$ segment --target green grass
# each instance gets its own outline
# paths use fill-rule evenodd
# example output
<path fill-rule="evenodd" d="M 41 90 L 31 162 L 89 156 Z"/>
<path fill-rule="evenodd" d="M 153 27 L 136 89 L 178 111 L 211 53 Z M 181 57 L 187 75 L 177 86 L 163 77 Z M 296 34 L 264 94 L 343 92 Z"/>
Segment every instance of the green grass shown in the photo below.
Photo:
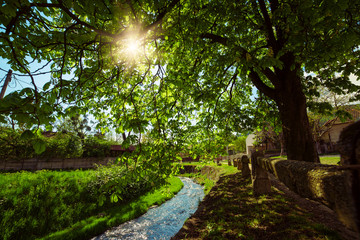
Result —
<path fill-rule="evenodd" d="M 204 187 L 204 193 L 207 194 L 209 193 L 212 188 L 215 184 L 215 181 L 211 180 L 204 175 L 203 175 L 199 173 L 187 173 L 179 175 L 185 177 L 193 178 L 196 182 Z"/>
<path fill-rule="evenodd" d="M 320 156 L 320 162 L 323 164 L 334 165 L 338 165 L 340 161 L 340 156 Z"/>
<path fill-rule="evenodd" d="M 319 156 L 320 158 L 320 162 L 321 164 L 334 165 L 338 165 L 338 164 L 340 161 L 340 156 L 334 155 L 336 156 Z M 285 156 L 278 156 L 274 157 L 271 157 L 271 159 L 287 159 L 287 157 Z"/>
<path fill-rule="evenodd" d="M 96 170 L 56 171 L 45 170 L 34 172 L 0 173 L 0 239 L 36 239 L 72 226 L 72 230 L 77 237 L 84 235 L 88 229 L 90 233 L 97 229 L 106 230 L 107 226 L 112 226 L 112 222 L 118 222 L 117 217 L 121 216 L 120 219 L 128 219 L 145 211 L 149 204 L 158 203 L 171 196 L 173 192 L 181 189 L 182 184 L 179 179 L 172 179 L 168 195 L 159 194 L 163 191 L 167 191 L 168 187 L 156 193 L 160 196 L 149 195 L 146 199 L 139 197 L 147 193 L 152 187 L 153 182 L 142 179 L 137 180 L 136 175 L 121 166 L 113 166 Z M 119 213 L 120 215 L 112 216 L 107 209 Z M 110 197 L 115 194 L 119 200 L 110 201 Z M 118 210 L 111 209 L 122 204 Z M 136 205 L 131 205 L 136 198 Z M 151 173 L 145 176 L 150 177 Z M 114 192 L 114 188 L 119 191 Z"/>
<path fill-rule="evenodd" d="M 32 239 L 45 234 L 50 231 L 54 231 L 65 227 L 96 212 L 98 208 L 97 197 L 89 193 L 88 185 L 94 176 L 94 171 L 80 171 L 79 170 L 70 172 L 54 171 L 23 172 L 0 174 L 0 238 L 5 239 Z"/>
<path fill-rule="evenodd" d="M 234 174 L 240 171 L 235 167 L 223 164 L 220 166 L 213 162 L 185 162 L 187 163 L 182 163 L 182 165 L 189 165 L 198 166 L 199 171 L 202 167 L 207 166 L 209 166 L 215 169 L 215 174 L 213 174 L 213 179 L 210 179 L 206 176 L 201 174 L 200 172 L 196 173 L 191 173 L 181 174 L 181 176 L 188 177 L 195 179 L 196 182 L 204 186 L 204 190 L 205 194 L 208 194 L 212 188 L 216 183 L 216 178 L 217 180 L 220 176 L 224 176 Z"/>
<path fill-rule="evenodd" d="M 222 175 L 227 175 L 237 173 L 239 170 L 236 168 L 232 166 L 228 166 L 228 164 L 223 162 L 221 166 L 219 166 L 215 163 L 212 161 L 208 162 L 186 162 L 181 164 L 184 165 L 189 165 L 198 166 L 200 170 L 201 167 L 208 166 L 212 167 L 218 170 L 221 176 Z"/>
<path fill-rule="evenodd" d="M 179 178 L 173 177 L 168 180 L 168 185 L 162 187 L 152 192 L 149 192 L 135 200 L 106 210 L 99 214 L 88 218 L 75 224 L 71 227 L 64 230 L 53 233 L 41 239 L 87 239 L 100 234 L 110 228 L 135 218 L 145 213 L 152 205 L 159 205 L 174 196 L 184 186 Z"/>
<path fill-rule="evenodd" d="M 338 233 L 321 224 L 311 221 L 311 213 L 305 211 L 294 203 L 292 199 L 288 198 L 286 194 L 274 188 L 271 194 L 257 197 L 253 196 L 252 184 L 251 180 L 242 178 L 240 173 L 234 175 L 222 176 L 222 181 L 218 182 L 217 187 L 208 194 L 207 202 L 203 209 L 207 209 L 197 215 L 196 225 L 196 229 L 191 228 L 192 224 L 186 225 L 184 234 L 193 239 L 280 239 L 315 240 L 326 239 L 341 239 Z"/>

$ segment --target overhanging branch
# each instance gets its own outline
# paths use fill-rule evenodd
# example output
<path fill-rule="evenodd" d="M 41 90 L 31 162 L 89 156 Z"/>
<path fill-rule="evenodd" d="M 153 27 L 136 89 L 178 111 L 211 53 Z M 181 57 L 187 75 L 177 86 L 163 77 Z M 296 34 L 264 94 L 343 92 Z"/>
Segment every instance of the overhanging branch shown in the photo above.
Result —
<path fill-rule="evenodd" d="M 256 87 L 256 88 L 268 97 L 272 99 L 276 100 L 276 94 L 275 89 L 272 88 L 267 85 L 263 82 L 258 74 L 258 73 L 255 72 L 254 69 L 251 69 L 249 75 L 250 79 L 252 82 Z"/>
<path fill-rule="evenodd" d="M 216 42 L 221 44 L 225 46 L 227 46 L 227 40 L 229 39 L 210 33 L 205 33 L 200 35 L 201 38 L 204 38 L 212 40 L 212 42 Z"/>

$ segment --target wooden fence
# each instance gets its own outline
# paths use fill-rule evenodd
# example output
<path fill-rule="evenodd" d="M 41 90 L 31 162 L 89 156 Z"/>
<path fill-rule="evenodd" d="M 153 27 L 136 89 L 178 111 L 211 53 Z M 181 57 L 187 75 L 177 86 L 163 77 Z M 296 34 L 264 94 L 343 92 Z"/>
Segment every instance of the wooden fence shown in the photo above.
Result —
<path fill-rule="evenodd" d="M 91 158 L 77 158 L 55 159 L 36 159 L 38 158 L 19 160 L 12 160 L 10 161 L 0 160 L 0 170 L 6 171 L 32 170 L 30 171 L 45 169 L 57 170 L 60 169 L 87 169 L 92 168 L 96 165 L 105 165 L 111 161 L 115 161 L 117 157 L 107 157 L 97 158 L 93 157 Z"/>

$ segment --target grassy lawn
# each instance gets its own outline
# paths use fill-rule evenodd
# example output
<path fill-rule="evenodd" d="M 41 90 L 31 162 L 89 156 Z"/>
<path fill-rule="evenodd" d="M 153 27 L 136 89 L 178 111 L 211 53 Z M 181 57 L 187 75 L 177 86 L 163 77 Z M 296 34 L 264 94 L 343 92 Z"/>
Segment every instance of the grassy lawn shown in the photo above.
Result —
<path fill-rule="evenodd" d="M 183 228 L 174 239 L 285 239 L 296 239 L 300 240 L 311 239 L 341 239 L 336 231 L 331 230 L 324 225 L 312 220 L 312 213 L 305 210 L 297 205 L 285 194 L 272 186 L 272 193 L 266 196 L 264 195 L 257 197 L 253 195 L 251 179 L 241 179 L 241 173 L 235 174 L 223 175 L 217 183 L 211 190 L 197 213 L 190 218 L 185 224 Z"/>
<path fill-rule="evenodd" d="M 322 164 L 337 165 L 338 165 L 338 164 L 340 161 L 340 156 L 320 156 L 320 161 Z"/>
<path fill-rule="evenodd" d="M 125 191 L 120 195 L 123 201 L 111 202 L 108 196 L 102 205 L 98 203 L 101 196 L 99 188 L 104 184 L 108 183 L 113 184 L 112 180 L 116 181 L 117 186 L 121 186 L 121 179 L 126 171 L 122 166 L 103 169 L 113 177 L 107 182 L 101 177 L 100 185 L 96 175 L 102 172 L 91 170 L 57 171 L 44 170 L 33 172 L 0 173 L 0 239 L 74 239 L 87 239 L 121 223 L 137 217 L 146 212 L 148 208 L 154 204 L 158 205 L 170 198 L 182 188 L 183 184 L 179 178 L 174 177 L 167 179 L 167 184 L 154 191 L 149 187 L 143 185 L 135 179 L 132 183 L 133 188 L 129 191 Z"/>
<path fill-rule="evenodd" d="M 168 178 L 168 185 L 162 187 L 154 191 L 145 194 L 133 201 L 110 208 L 96 215 L 79 222 L 75 224 L 71 227 L 54 233 L 40 239 L 60 239 L 58 240 L 67 239 L 88 239 L 102 233 L 108 229 L 138 217 L 145 213 L 152 205 L 159 205 L 174 196 L 184 186 L 180 179 L 176 177 Z"/>

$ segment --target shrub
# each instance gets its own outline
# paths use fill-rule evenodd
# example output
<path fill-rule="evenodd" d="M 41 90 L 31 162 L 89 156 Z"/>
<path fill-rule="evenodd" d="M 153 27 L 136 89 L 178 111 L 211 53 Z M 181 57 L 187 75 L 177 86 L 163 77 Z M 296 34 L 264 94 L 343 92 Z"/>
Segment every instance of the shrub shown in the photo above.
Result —
<path fill-rule="evenodd" d="M 0 127 L 0 158 L 5 160 L 12 159 L 17 159 L 30 158 L 34 157 L 35 153 L 31 143 L 31 141 L 25 141 L 20 138 L 21 134 L 19 131 L 16 131 L 10 128 L 4 127 Z"/>
<path fill-rule="evenodd" d="M 44 158 L 66 158 L 81 157 L 83 153 L 82 141 L 81 140 L 77 135 L 70 133 L 58 133 L 53 137 L 49 138 L 43 137 L 42 138 L 46 143 L 46 151 L 39 155 L 39 157 Z"/>
<path fill-rule="evenodd" d="M 96 210 L 96 205 L 97 199 L 89 194 L 87 184 L 95 174 L 91 171 L 56 172 L 43 170 L 33 173 L 24 171 L 16 173 L 0 174 L 0 183 L 3 186 L 0 191 L 0 210 L 1 218 L 0 236 L 4 239 L 30 239 L 41 236 L 45 233 L 57 230 L 66 227 L 83 218 L 88 216 Z"/>
<path fill-rule="evenodd" d="M 35 136 L 30 139 L 26 139 L 21 138 L 22 130 L 15 130 L 5 127 L 0 127 L 0 158 L 3 160 L 24 159 L 28 159 L 36 157 L 43 158 L 65 158 L 88 157 L 101 157 L 110 156 L 110 146 L 117 143 L 112 141 L 108 141 L 94 136 L 89 136 L 82 140 L 77 134 L 69 132 L 65 133 L 60 132 L 51 137 Z M 46 143 L 46 150 L 40 154 L 36 154 L 32 144 L 33 143 L 39 140 Z"/>
<path fill-rule="evenodd" d="M 98 213 L 120 202 L 125 202 L 145 193 L 150 190 L 152 186 L 145 174 L 141 174 L 135 171 L 134 168 L 127 169 L 124 167 L 116 165 L 100 167 L 96 170 L 77 171 L 53 171 L 43 170 L 32 173 L 24 171 L 15 173 L 0 174 L 0 185 L 3 186 L 0 190 L 0 239 L 35 239 L 70 226 L 81 220 Z"/>
<path fill-rule="evenodd" d="M 114 144 L 116 144 L 116 142 L 108 141 L 98 137 L 94 136 L 89 136 L 83 140 L 83 157 L 99 157 L 110 156 L 110 146 Z"/>

